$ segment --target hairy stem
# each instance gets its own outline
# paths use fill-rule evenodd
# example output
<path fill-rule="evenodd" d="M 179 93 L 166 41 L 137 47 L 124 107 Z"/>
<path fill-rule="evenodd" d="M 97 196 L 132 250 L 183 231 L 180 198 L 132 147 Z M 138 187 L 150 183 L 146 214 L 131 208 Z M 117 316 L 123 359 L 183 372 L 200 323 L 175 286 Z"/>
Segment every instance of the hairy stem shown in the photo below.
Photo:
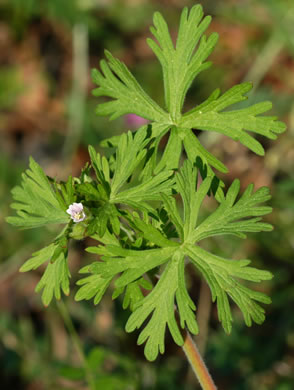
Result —
<path fill-rule="evenodd" d="M 186 332 L 184 344 L 182 348 L 201 386 L 203 390 L 216 390 L 217 388 L 213 381 L 203 360 L 196 345 L 192 339 L 192 338 L 188 332 Z"/>
<path fill-rule="evenodd" d="M 62 300 L 57 302 L 57 306 L 65 324 L 69 334 L 70 334 L 72 341 L 76 349 L 80 359 L 84 367 L 85 373 L 85 377 L 88 384 L 88 388 L 92 390 L 96 389 L 95 381 L 92 373 L 88 365 L 88 363 L 85 355 L 83 349 L 81 341 L 72 321 L 70 314 L 64 302 Z"/>

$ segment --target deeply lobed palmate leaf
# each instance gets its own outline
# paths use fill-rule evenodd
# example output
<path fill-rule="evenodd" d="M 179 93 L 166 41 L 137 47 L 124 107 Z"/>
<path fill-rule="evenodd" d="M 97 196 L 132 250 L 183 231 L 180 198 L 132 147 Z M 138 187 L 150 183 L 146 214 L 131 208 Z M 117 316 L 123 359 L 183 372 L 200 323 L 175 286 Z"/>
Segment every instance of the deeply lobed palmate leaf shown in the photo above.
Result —
<path fill-rule="evenodd" d="M 205 279 L 210 287 L 213 301 L 217 302 L 219 318 L 226 332 L 230 333 L 233 320 L 229 303 L 229 297 L 238 305 L 248 326 L 253 322 L 262 323 L 264 319 L 264 310 L 258 303 L 269 304 L 270 300 L 265 294 L 251 290 L 240 283 L 238 279 L 254 282 L 272 279 L 271 272 L 256 269 L 249 266 L 250 260 L 231 260 L 211 254 L 197 245 L 201 240 L 218 234 L 233 234 L 245 238 L 244 232 L 271 230 L 271 225 L 260 222 L 260 217 L 269 213 L 272 208 L 259 205 L 270 198 L 267 188 L 261 188 L 255 192 L 250 184 L 241 197 L 237 199 L 240 188 L 239 182 L 235 181 L 229 189 L 217 209 L 199 224 L 198 215 L 203 201 L 210 187 L 211 177 L 207 177 L 197 188 L 197 169 L 187 160 L 176 176 L 176 188 L 182 199 L 184 208 L 182 217 L 174 199 L 166 195 L 161 195 L 170 220 L 178 230 L 179 242 L 166 238 L 161 230 L 134 216 L 132 223 L 141 232 L 151 245 L 157 245 L 155 249 L 140 250 L 123 248 L 119 245 L 110 245 L 87 248 L 90 252 L 102 255 L 102 262 L 95 262 L 88 269 L 93 278 L 108 280 L 120 274 L 114 285 L 119 289 L 124 288 L 139 279 L 146 273 L 159 267 L 164 267 L 159 280 L 149 295 L 137 301 L 126 326 L 126 331 L 132 331 L 141 326 L 149 318 L 148 323 L 141 332 L 138 341 L 139 345 L 145 342 L 145 354 L 148 360 L 154 360 L 158 354 L 164 352 L 164 339 L 167 326 L 176 343 L 182 345 L 183 339 L 175 317 L 175 304 L 179 312 L 180 327 L 189 329 L 192 333 L 197 334 L 198 327 L 194 312 L 196 308 L 187 291 L 184 274 L 185 264 L 183 259 L 188 258 Z M 90 284 L 87 299 L 93 296 Z"/>
<path fill-rule="evenodd" d="M 172 169 L 178 166 L 183 147 L 189 159 L 194 163 L 199 157 L 206 168 L 208 176 L 213 174 L 212 167 L 226 174 L 227 168 L 204 148 L 191 130 L 215 131 L 240 142 L 258 155 L 264 155 L 264 150 L 260 142 L 248 133 L 260 134 L 270 139 L 275 139 L 277 135 L 285 131 L 285 124 L 276 120 L 276 117 L 259 115 L 271 109 L 271 102 L 262 102 L 243 109 L 228 111 L 229 107 L 246 99 L 246 94 L 252 87 L 251 83 L 243 83 L 233 87 L 221 95 L 219 89 L 215 90 L 207 100 L 188 112 L 183 113 L 183 106 L 186 94 L 196 76 L 202 71 L 207 69 L 211 64 L 207 59 L 213 50 L 218 40 L 218 34 L 212 33 L 207 39 L 204 34 L 211 21 L 210 15 L 203 18 L 203 11 L 201 5 L 194 5 L 189 12 L 186 7 L 182 12 L 176 45 L 173 44 L 166 22 L 160 13 L 156 11 L 153 21 L 155 26 L 150 29 L 156 40 L 148 38 L 147 42 L 159 60 L 162 67 L 163 76 L 166 111 L 159 107 L 143 90 L 126 66 L 107 52 L 106 54 L 108 61 L 103 60 L 100 65 L 105 77 L 97 70 L 93 70 L 93 80 L 99 87 L 92 92 L 97 96 L 106 96 L 113 100 L 98 105 L 97 115 L 111 115 L 111 120 L 127 113 L 133 113 L 150 120 L 152 128 L 152 136 L 157 138 L 157 143 L 166 132 L 170 130 L 170 139 L 167 145 L 160 165 Z M 221 198 L 220 190 L 216 197 Z M 163 133 L 162 126 L 167 128 Z"/>

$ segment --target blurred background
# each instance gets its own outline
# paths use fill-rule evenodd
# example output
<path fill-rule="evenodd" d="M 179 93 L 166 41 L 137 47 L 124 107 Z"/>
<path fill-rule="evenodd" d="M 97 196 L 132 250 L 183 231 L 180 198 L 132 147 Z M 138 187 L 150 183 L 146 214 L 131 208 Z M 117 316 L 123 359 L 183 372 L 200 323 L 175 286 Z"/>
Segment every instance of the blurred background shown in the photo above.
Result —
<path fill-rule="evenodd" d="M 77 303 L 73 299 L 78 268 L 92 260 L 83 250 L 89 243 L 79 242 L 71 247 L 72 292 L 63 305 L 54 303 L 45 310 L 39 296 L 33 292 L 42 271 L 19 274 L 18 269 L 31 254 L 50 242 L 56 232 L 55 228 L 21 231 L 7 225 L 3 219 L 10 213 L 11 188 L 20 182 L 20 174 L 28 165 L 28 159 L 31 154 L 48 174 L 62 180 L 70 174 L 77 175 L 88 158 L 87 147 L 89 143 L 99 149 L 101 140 L 138 126 L 138 118 L 128 116 L 111 122 L 106 118 L 95 116 L 96 99 L 91 96 L 92 84 L 89 69 L 98 66 L 105 47 L 125 62 L 148 93 L 162 105 L 163 101 L 160 66 L 146 43 L 154 10 L 162 11 L 175 37 L 182 7 L 195 5 L 193 0 L 0 0 L 0 195 L 1 199 L 0 234 L 1 253 L 0 268 L 0 389 L 44 390 L 51 389 L 87 389 L 82 360 L 86 359 L 91 372 L 96 377 L 97 389 L 114 390 L 153 389 L 186 390 L 199 388 L 181 350 L 167 337 L 166 353 L 153 363 L 145 361 L 142 347 L 136 347 L 137 334 L 126 335 L 124 328 L 128 313 L 123 310 L 119 301 L 112 302 L 110 290 L 97 308 L 90 302 Z M 273 304 L 266 308 L 267 318 L 262 326 L 246 327 L 237 308 L 233 305 L 234 324 L 231 336 L 226 336 L 217 319 L 216 305 L 211 305 L 208 289 L 190 269 L 188 282 L 191 286 L 191 294 L 197 305 L 201 334 L 197 340 L 219 390 L 294 390 L 294 275 L 293 271 L 294 217 L 294 0 L 204 0 L 202 4 L 206 13 L 214 16 L 209 31 L 219 32 L 220 40 L 211 58 L 215 66 L 199 75 L 188 94 L 185 107 L 190 108 L 201 102 L 218 86 L 223 92 L 236 83 L 249 80 L 254 82 L 254 91 L 249 94 L 248 104 L 270 99 L 274 105 L 271 113 L 287 123 L 288 130 L 274 142 L 260 138 L 266 150 L 265 158 L 258 157 L 234 141 L 214 133 L 200 133 L 201 142 L 227 165 L 231 172 L 224 178 L 228 184 L 237 176 L 244 187 L 253 182 L 257 188 L 266 184 L 272 190 L 274 212 L 266 219 L 276 227 L 272 233 L 250 235 L 246 241 L 229 238 L 213 239 L 207 244 L 215 253 L 234 258 L 251 258 L 257 267 L 269 269 L 275 275 L 274 280 L 254 287 L 272 296 Z M 77 345 L 85 351 L 82 358 Z"/>

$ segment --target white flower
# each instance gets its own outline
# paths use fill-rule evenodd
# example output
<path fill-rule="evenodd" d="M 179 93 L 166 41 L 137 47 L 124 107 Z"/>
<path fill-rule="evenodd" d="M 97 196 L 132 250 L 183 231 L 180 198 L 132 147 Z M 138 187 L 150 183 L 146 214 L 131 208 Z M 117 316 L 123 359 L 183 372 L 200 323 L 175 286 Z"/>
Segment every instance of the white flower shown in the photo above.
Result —
<path fill-rule="evenodd" d="M 82 203 L 72 203 L 66 211 L 71 217 L 72 220 L 77 223 L 83 221 L 86 217 L 85 213 L 84 212 Z"/>

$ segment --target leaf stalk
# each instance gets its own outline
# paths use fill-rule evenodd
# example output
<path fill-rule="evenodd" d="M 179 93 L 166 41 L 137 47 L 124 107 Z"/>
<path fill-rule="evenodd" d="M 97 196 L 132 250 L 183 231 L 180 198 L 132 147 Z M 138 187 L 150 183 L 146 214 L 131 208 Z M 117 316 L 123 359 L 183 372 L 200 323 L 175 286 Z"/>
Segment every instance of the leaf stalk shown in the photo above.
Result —
<path fill-rule="evenodd" d="M 186 332 L 184 343 L 182 348 L 195 374 L 203 390 L 218 390 L 212 379 L 196 345 L 193 340 L 190 334 Z"/>

